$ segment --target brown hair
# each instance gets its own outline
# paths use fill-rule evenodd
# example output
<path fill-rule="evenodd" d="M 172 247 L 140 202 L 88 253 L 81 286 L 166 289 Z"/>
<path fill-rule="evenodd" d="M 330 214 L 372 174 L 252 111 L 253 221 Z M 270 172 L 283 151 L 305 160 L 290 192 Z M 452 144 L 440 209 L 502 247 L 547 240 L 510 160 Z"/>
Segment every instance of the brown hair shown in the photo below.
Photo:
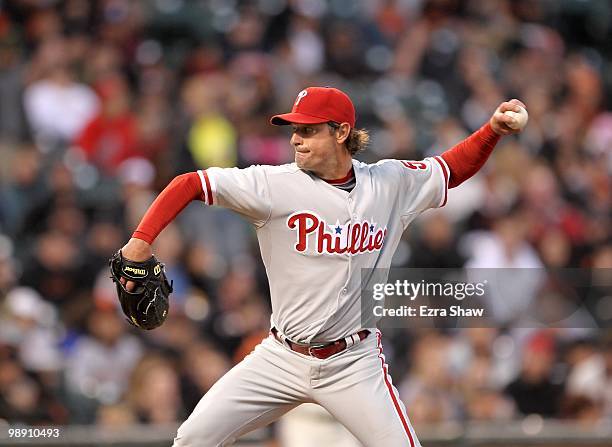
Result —
<path fill-rule="evenodd" d="M 346 140 L 346 144 L 347 148 L 351 155 L 355 155 L 357 152 L 365 150 L 369 144 L 370 140 L 369 132 L 365 129 L 351 129 L 348 139 Z"/>
<path fill-rule="evenodd" d="M 357 153 L 366 149 L 370 141 L 369 132 L 365 129 L 359 129 L 351 128 L 349 135 L 345 142 L 346 147 L 350 154 L 354 155 Z M 339 128 L 339 123 L 329 122 L 328 124 L 330 127 L 330 132 L 332 132 Z"/>

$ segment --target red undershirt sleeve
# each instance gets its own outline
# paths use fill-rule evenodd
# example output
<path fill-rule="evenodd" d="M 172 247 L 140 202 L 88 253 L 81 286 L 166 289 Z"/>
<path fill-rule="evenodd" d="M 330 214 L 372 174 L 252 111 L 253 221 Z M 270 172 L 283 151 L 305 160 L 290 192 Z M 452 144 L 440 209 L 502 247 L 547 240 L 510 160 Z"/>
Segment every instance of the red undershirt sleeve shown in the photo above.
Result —
<path fill-rule="evenodd" d="M 494 132 L 488 122 L 477 131 L 464 140 L 445 152 L 441 156 L 446 162 L 450 170 L 450 176 L 449 187 L 452 188 L 457 186 L 477 173 L 487 160 L 501 136 Z"/>
<path fill-rule="evenodd" d="M 143 240 L 151 244 L 163 229 L 193 200 L 204 200 L 204 196 L 200 179 L 196 172 L 192 172 L 176 176 L 161 193 L 157 197 L 148 209 L 132 237 Z"/>

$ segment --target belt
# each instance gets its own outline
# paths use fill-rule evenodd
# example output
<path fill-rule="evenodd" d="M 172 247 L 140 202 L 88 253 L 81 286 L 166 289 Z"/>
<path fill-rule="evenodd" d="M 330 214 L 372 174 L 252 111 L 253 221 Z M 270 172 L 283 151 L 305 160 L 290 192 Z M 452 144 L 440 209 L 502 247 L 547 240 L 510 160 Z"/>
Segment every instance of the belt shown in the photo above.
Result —
<path fill-rule="evenodd" d="M 307 356 L 311 356 L 320 359 L 327 359 L 333 355 L 341 352 L 354 344 L 367 338 L 370 333 L 370 330 L 362 330 L 343 339 L 337 340 L 332 342 L 320 344 L 302 344 L 293 342 L 286 338 L 283 339 L 276 328 L 272 326 L 271 332 L 277 340 L 283 343 L 284 340 L 290 349 L 296 352 Z"/>

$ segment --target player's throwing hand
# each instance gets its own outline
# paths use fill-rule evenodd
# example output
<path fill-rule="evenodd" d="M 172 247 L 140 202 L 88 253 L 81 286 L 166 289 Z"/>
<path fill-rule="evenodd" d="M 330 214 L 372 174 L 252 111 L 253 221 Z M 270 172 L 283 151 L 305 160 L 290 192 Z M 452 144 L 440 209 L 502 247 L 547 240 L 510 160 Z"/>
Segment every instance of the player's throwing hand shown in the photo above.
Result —
<path fill-rule="evenodd" d="M 490 124 L 495 133 L 502 136 L 520 133 L 526 124 L 527 120 L 527 113 L 525 104 L 517 99 L 511 99 L 510 101 L 504 102 L 496 109 L 490 120 Z"/>

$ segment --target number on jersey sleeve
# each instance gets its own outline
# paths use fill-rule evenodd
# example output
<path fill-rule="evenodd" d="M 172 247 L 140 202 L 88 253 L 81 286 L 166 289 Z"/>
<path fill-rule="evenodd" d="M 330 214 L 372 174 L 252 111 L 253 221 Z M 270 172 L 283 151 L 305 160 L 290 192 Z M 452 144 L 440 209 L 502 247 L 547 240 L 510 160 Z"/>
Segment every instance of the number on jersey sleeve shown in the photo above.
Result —
<path fill-rule="evenodd" d="M 437 156 L 418 161 L 394 160 L 396 165 L 400 167 L 400 183 L 402 187 L 400 194 L 400 207 L 404 215 L 419 213 L 429 208 L 445 206 L 447 198 L 447 192 L 450 173 L 447 165 L 441 157 Z"/>

